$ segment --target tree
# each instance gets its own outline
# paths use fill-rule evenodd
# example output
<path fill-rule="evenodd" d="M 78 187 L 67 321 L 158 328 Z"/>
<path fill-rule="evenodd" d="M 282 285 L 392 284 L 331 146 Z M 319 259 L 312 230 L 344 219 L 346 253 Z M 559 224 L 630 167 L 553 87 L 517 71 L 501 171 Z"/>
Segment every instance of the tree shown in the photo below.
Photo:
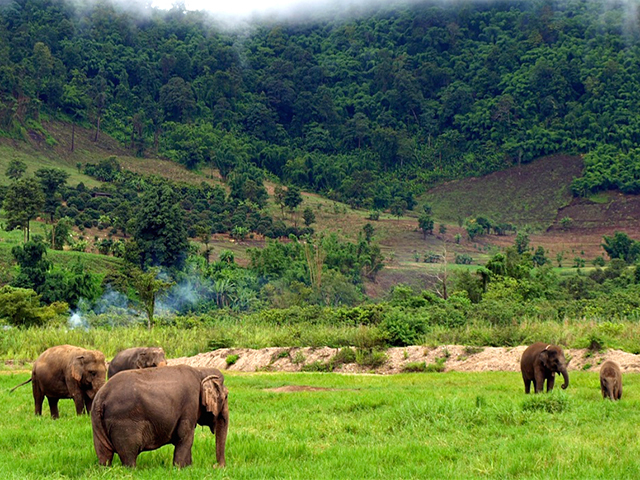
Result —
<path fill-rule="evenodd" d="M 300 188 L 294 185 L 289 187 L 285 193 L 284 204 L 289 210 L 292 215 L 297 208 L 303 201 L 301 193 Z"/>
<path fill-rule="evenodd" d="M 427 234 L 433 234 L 434 222 L 430 215 L 426 213 L 424 213 L 419 216 L 418 223 L 420 229 L 423 233 L 423 237 L 426 241 Z"/>
<path fill-rule="evenodd" d="M 160 269 L 156 267 L 151 267 L 146 272 L 139 269 L 135 269 L 131 271 L 132 284 L 137 293 L 148 319 L 148 329 L 151 330 L 154 325 L 154 317 L 156 300 L 158 296 L 169 289 L 173 284 L 173 282 L 163 280 L 159 278 Z"/>
<path fill-rule="evenodd" d="M 303 217 L 305 225 L 306 226 L 308 227 L 316 221 L 315 213 L 314 213 L 312 208 L 310 207 L 306 207 L 303 212 Z"/>
<path fill-rule="evenodd" d="M 514 245 L 518 254 L 522 255 L 524 253 L 529 250 L 529 237 L 527 233 L 523 232 L 518 232 L 515 239 Z"/>
<path fill-rule="evenodd" d="M 398 218 L 398 220 L 403 216 L 407 208 L 407 202 L 403 199 L 396 197 L 393 201 L 390 207 L 390 211 L 392 215 Z"/>
<path fill-rule="evenodd" d="M 42 209 L 45 203 L 45 198 L 40 183 L 34 178 L 24 178 L 11 183 L 7 189 L 3 203 L 3 207 L 6 213 L 7 220 L 6 229 L 8 231 L 18 228 L 22 229 L 24 233 L 24 241 L 27 242 L 30 238 L 30 222 Z"/>
<path fill-rule="evenodd" d="M 52 264 L 44 258 L 46 254 L 46 245 L 36 236 L 34 240 L 28 241 L 21 246 L 16 246 L 12 248 L 11 253 L 19 267 L 19 272 L 12 284 L 17 287 L 32 289 L 40 294 L 42 287 L 45 283 L 47 273 Z"/>
<path fill-rule="evenodd" d="M 39 180 L 42 187 L 45 199 L 44 206 L 44 211 L 49 217 L 49 221 L 53 226 L 54 220 L 54 216 L 57 209 L 61 204 L 61 196 L 59 191 L 62 186 L 64 186 L 69 175 L 68 173 L 58 168 L 40 168 L 34 174 Z M 55 228 L 52 228 L 51 243 L 51 247 L 55 249 Z"/>
<path fill-rule="evenodd" d="M 544 247 L 540 246 L 538 246 L 534 253 L 532 257 L 533 264 L 538 267 L 545 265 L 548 261 Z"/>
<path fill-rule="evenodd" d="M 138 262 L 141 267 L 158 266 L 174 267 L 179 268 L 184 264 L 188 248 L 188 239 L 182 210 L 175 194 L 169 186 L 165 185 L 147 191 L 142 197 L 139 211 L 136 217 L 135 226 L 132 236 L 137 246 L 139 255 Z"/>
<path fill-rule="evenodd" d="M 613 237 L 603 236 L 604 243 L 600 244 L 611 259 L 618 258 L 623 259 L 628 264 L 633 264 L 640 254 L 640 242 L 633 240 L 625 233 L 617 231 L 615 232 Z"/>
<path fill-rule="evenodd" d="M 7 177 L 13 180 L 19 180 L 23 175 L 26 172 L 27 166 L 24 162 L 16 159 L 12 159 L 9 163 L 5 171 Z"/>
<path fill-rule="evenodd" d="M 276 203 L 280 207 L 282 216 L 284 217 L 284 209 L 285 205 L 284 201 L 286 193 L 286 190 L 280 185 L 276 185 L 274 189 L 274 199 Z"/>
<path fill-rule="evenodd" d="M 432 279 L 436 294 L 445 300 L 448 298 L 449 294 L 448 290 L 450 281 L 449 274 L 447 254 L 447 243 L 443 241 L 441 252 L 436 254 L 435 255 L 439 258 L 437 270 L 431 271 L 426 275 Z"/>

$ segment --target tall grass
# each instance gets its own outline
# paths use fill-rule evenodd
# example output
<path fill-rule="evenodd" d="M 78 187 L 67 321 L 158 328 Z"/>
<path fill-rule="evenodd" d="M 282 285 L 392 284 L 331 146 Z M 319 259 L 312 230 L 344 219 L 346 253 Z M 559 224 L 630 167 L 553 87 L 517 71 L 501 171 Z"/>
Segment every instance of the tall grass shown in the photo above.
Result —
<path fill-rule="evenodd" d="M 417 478 L 480 479 L 484 478 L 555 479 L 575 478 L 604 479 L 639 478 L 640 443 L 636 439 L 640 408 L 640 374 L 625 374 L 625 394 L 620 402 L 602 401 L 596 373 L 573 372 L 569 390 L 526 397 L 517 373 L 419 373 L 390 376 L 319 374 L 227 374 L 229 393 L 231 417 L 226 469 L 213 469 L 215 440 L 207 429 L 197 429 L 193 450 L 194 465 L 178 471 L 171 466 L 173 446 L 141 454 L 136 471 L 121 467 L 116 457 L 114 468 L 99 468 L 93 448 L 89 418 L 75 416 L 71 400 L 60 401 L 61 418 L 55 422 L 47 416 L 35 418 L 30 391 L 25 387 L 7 395 L 7 388 L 27 378 L 26 374 L 0 376 L 4 416 L 0 416 L 0 477 L 9 479 L 62 478 L 145 478 L 223 478 L 244 479 L 267 478 Z M 270 389 L 286 385 L 304 385 L 327 388 L 323 391 L 276 392 Z"/>
<path fill-rule="evenodd" d="M 257 317 L 243 317 L 238 319 L 222 317 L 206 324 L 182 319 L 188 328 L 171 325 L 161 325 L 149 330 L 142 325 L 130 327 L 98 327 L 86 329 L 73 329 L 58 327 L 0 330 L 0 361 L 26 362 L 34 360 L 41 352 L 54 345 L 69 344 L 101 350 L 109 360 L 120 350 L 135 346 L 162 346 L 170 358 L 189 356 L 219 348 L 314 347 L 330 346 L 334 348 L 353 346 L 367 349 L 387 347 L 388 335 L 382 326 L 371 325 L 367 326 L 331 325 L 303 321 L 289 325 L 272 324 Z M 416 338 L 416 344 L 430 345 L 509 346 L 525 345 L 538 341 L 554 343 L 571 348 L 617 348 L 633 353 L 640 353 L 640 323 L 629 321 L 616 322 L 589 320 L 567 320 L 563 322 L 523 320 L 509 325 L 492 325 L 479 321 L 457 327 L 432 326 Z"/>

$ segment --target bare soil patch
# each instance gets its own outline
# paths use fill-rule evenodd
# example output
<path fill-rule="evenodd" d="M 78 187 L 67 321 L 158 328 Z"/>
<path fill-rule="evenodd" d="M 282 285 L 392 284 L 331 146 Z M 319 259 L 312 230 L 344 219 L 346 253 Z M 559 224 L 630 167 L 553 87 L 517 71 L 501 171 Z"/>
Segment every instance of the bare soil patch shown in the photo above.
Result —
<path fill-rule="evenodd" d="M 381 366 L 374 368 L 353 363 L 342 364 L 336 367 L 334 371 L 340 373 L 362 373 L 393 374 L 402 373 L 407 365 L 423 362 L 427 365 L 441 363 L 446 371 L 478 372 L 487 371 L 520 371 L 520 358 L 526 346 L 510 347 L 469 347 L 457 345 L 448 345 L 432 348 L 421 346 L 398 347 L 386 350 L 386 359 Z M 185 364 L 197 367 L 214 367 L 221 370 L 251 372 L 270 371 L 297 372 L 302 370 L 304 366 L 318 362 L 329 363 L 340 350 L 328 347 L 318 348 L 291 348 L 273 347 L 262 349 L 220 349 L 190 357 L 184 357 L 167 360 L 170 365 Z M 600 365 L 606 360 L 612 360 L 618 363 L 623 372 L 640 372 L 640 355 L 613 349 L 601 352 L 594 352 L 587 349 L 565 349 L 565 356 L 570 359 L 569 370 L 599 371 Z M 238 359 L 233 365 L 227 365 L 226 360 L 229 355 L 237 355 Z"/>
<path fill-rule="evenodd" d="M 331 391 L 337 389 L 324 388 L 320 387 L 316 387 L 301 385 L 289 385 L 285 386 L 275 388 L 267 389 L 267 391 L 280 392 L 291 392 L 312 391 Z"/>

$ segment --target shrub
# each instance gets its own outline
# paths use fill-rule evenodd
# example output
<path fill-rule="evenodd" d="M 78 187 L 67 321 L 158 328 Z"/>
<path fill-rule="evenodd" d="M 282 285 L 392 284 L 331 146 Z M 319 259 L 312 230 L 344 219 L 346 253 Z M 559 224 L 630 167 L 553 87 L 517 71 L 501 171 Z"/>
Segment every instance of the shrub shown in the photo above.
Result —
<path fill-rule="evenodd" d="M 214 338 L 210 340 L 207 345 L 208 349 L 211 351 L 224 348 L 229 348 L 233 346 L 233 340 L 223 335 L 219 336 L 221 337 Z"/>
<path fill-rule="evenodd" d="M 379 367 L 383 365 L 387 359 L 387 355 L 383 352 L 370 349 L 358 349 L 356 352 L 356 363 L 361 366 L 373 368 Z"/>
<path fill-rule="evenodd" d="M 34 291 L 30 289 L 17 288 L 6 285 L 0 289 L 0 318 L 5 320 L 8 324 L 19 327 L 25 327 L 40 326 L 49 322 L 59 315 L 66 313 L 68 310 L 68 305 L 63 302 L 54 302 L 52 305 L 44 307 L 40 306 L 40 296 Z"/>
<path fill-rule="evenodd" d="M 389 313 L 383 321 L 381 325 L 381 329 L 389 345 L 394 346 L 403 346 L 414 345 L 419 343 L 426 330 L 426 326 L 424 320 L 416 315 L 410 315 L 401 310 L 396 310 Z"/>
<path fill-rule="evenodd" d="M 425 372 L 427 368 L 426 363 L 424 362 L 413 362 L 406 364 L 403 368 L 403 372 L 412 373 Z"/>
<path fill-rule="evenodd" d="M 334 368 L 340 365 L 344 364 L 355 363 L 356 361 L 356 352 L 352 348 L 348 347 L 342 347 L 339 351 L 331 360 L 332 365 L 333 363 Z"/>
<path fill-rule="evenodd" d="M 239 355 L 237 354 L 231 354 L 226 357 L 225 361 L 228 367 L 236 363 L 239 358 Z"/>
<path fill-rule="evenodd" d="M 460 254 L 456 253 L 455 256 L 455 263 L 458 264 L 470 265 L 471 264 L 473 260 L 471 256 L 467 254 Z"/>
<path fill-rule="evenodd" d="M 426 364 L 425 372 L 434 373 L 440 373 L 444 371 L 445 370 L 445 366 L 446 358 L 442 357 L 444 358 L 440 358 L 436 359 L 435 363 L 431 363 L 427 365 Z"/>
<path fill-rule="evenodd" d="M 330 372 L 332 369 L 330 364 L 322 362 L 318 360 L 309 364 L 301 366 L 301 371 L 306 372 Z"/>

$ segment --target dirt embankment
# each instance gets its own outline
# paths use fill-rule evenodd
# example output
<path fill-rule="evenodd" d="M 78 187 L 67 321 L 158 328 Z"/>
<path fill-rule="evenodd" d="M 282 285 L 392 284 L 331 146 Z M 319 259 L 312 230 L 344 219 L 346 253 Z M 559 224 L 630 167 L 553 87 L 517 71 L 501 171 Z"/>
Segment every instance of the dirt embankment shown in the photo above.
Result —
<path fill-rule="evenodd" d="M 520 346 L 512 348 L 500 347 L 467 347 L 456 345 L 447 345 L 433 348 L 418 346 L 391 348 L 386 351 L 386 357 L 379 367 L 362 366 L 354 361 L 347 363 L 340 363 L 337 356 L 340 349 L 327 347 L 319 348 L 285 348 L 277 347 L 261 349 L 221 349 L 189 357 L 175 358 L 168 361 L 169 365 L 184 364 L 199 367 L 213 367 L 223 370 L 248 372 L 267 371 L 297 372 L 310 365 L 317 367 L 331 363 L 336 366 L 333 371 L 341 373 L 366 373 L 391 374 L 403 372 L 408 364 L 420 363 L 442 365 L 445 371 L 519 371 L 520 357 L 527 346 Z M 609 350 L 605 352 L 592 352 L 586 349 L 566 349 L 565 356 L 570 359 L 569 370 L 578 370 L 599 371 L 600 364 L 607 360 L 617 361 L 623 372 L 640 372 L 640 356 L 618 350 Z M 226 364 L 228 360 L 236 360 L 230 365 Z"/>

